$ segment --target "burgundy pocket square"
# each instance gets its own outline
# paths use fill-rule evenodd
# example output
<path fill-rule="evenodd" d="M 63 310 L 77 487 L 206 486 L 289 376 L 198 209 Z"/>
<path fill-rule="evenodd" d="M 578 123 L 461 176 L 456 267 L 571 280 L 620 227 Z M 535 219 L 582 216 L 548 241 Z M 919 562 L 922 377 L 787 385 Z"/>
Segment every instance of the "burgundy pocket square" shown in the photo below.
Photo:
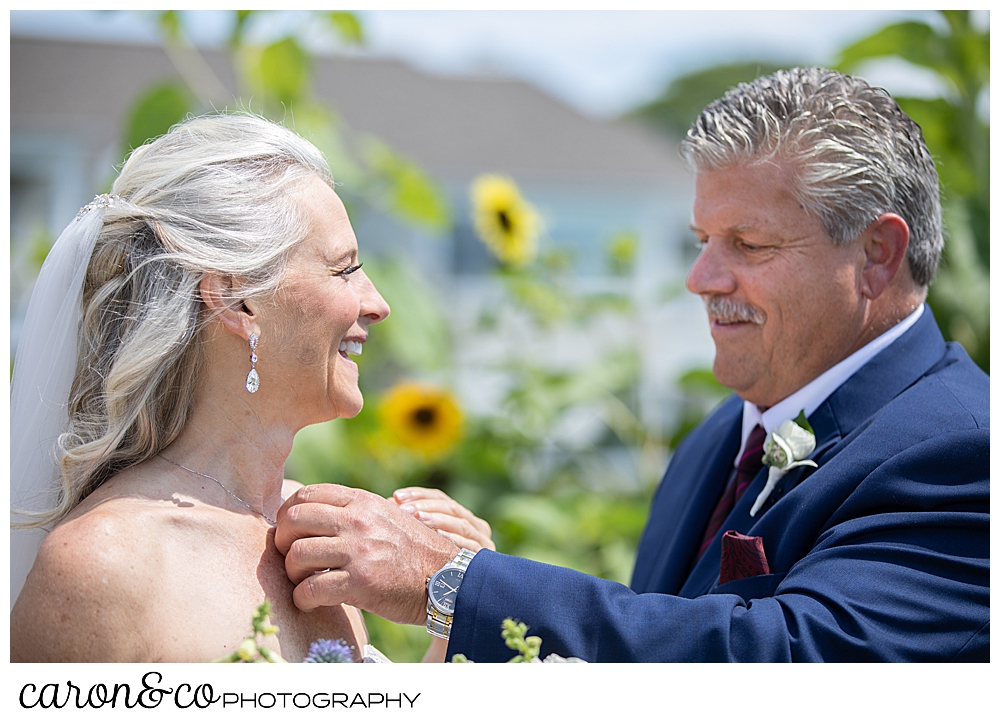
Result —
<path fill-rule="evenodd" d="M 724 533 L 721 542 L 721 549 L 720 584 L 755 576 L 770 574 L 770 569 L 765 554 L 762 537 L 756 536 L 748 536 L 729 530 Z"/>

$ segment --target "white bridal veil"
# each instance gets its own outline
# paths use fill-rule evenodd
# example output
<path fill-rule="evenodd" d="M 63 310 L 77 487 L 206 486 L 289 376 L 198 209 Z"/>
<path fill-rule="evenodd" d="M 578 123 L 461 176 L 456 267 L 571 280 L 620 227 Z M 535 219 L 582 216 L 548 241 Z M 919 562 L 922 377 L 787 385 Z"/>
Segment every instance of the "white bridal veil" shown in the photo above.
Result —
<path fill-rule="evenodd" d="M 101 195 L 85 206 L 59 237 L 44 262 L 33 290 L 16 353 L 11 394 L 10 469 L 12 522 L 21 520 L 14 511 L 41 511 L 54 507 L 57 501 L 59 471 L 55 452 L 58 436 L 67 430 L 67 403 L 76 365 L 83 282 L 95 241 L 102 226 L 106 208 L 115 204 L 115 196 Z M 25 531 L 11 530 L 10 603 L 12 608 L 30 571 L 45 531 L 35 528 Z"/>

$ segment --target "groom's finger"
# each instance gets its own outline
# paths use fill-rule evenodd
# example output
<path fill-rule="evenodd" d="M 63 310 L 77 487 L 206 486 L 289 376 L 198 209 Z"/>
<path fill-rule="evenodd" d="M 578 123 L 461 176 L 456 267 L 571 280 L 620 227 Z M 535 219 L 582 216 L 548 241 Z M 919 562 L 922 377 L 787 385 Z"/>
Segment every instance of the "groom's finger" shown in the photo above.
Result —
<path fill-rule="evenodd" d="M 308 612 L 318 607 L 338 605 L 344 603 L 351 603 L 347 595 L 349 580 L 349 574 L 342 570 L 333 570 L 308 576 L 293 589 L 293 602 L 301 611 Z"/>
<path fill-rule="evenodd" d="M 327 537 L 336 536 L 343 528 L 346 523 L 347 513 L 343 507 L 326 504 L 303 501 L 287 508 L 277 521 L 274 539 L 277 549 L 283 554 L 287 555 L 289 549 L 296 540 L 308 537 Z"/>
<path fill-rule="evenodd" d="M 319 503 L 342 507 L 348 505 L 354 498 L 357 490 L 340 485 L 324 484 L 303 485 L 285 501 L 278 510 L 276 519 L 280 522 L 289 509 L 297 505 L 305 503 Z"/>
<path fill-rule="evenodd" d="M 285 557 L 285 564 L 286 574 L 293 583 L 297 584 L 317 572 L 332 569 L 338 569 L 348 562 L 347 556 L 344 552 L 345 545 L 342 539 L 334 537 L 306 537 L 294 541 L 290 547 Z"/>

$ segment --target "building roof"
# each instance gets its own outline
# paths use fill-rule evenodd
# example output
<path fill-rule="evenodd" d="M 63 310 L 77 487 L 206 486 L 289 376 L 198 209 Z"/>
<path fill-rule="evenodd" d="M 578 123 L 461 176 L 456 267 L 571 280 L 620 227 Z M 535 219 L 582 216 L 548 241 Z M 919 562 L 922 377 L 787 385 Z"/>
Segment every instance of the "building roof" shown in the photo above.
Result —
<path fill-rule="evenodd" d="M 348 56 L 316 58 L 313 88 L 320 97 L 330 102 L 343 122 L 354 132 L 375 135 L 437 174 L 462 177 L 487 169 L 522 176 L 582 181 L 628 180 L 655 183 L 684 173 L 673 145 L 628 122 L 598 120 L 578 113 L 524 82 L 507 79 L 442 77 L 425 74 L 398 61 Z M 122 120 L 138 93 L 152 84 L 178 75 L 166 52 L 158 46 L 82 42 L 14 36 L 10 43 L 11 132 L 71 133 L 85 138 L 89 147 L 106 147 L 120 139 Z M 232 94 L 236 86 L 232 69 L 222 51 L 203 51 L 203 55 Z"/>

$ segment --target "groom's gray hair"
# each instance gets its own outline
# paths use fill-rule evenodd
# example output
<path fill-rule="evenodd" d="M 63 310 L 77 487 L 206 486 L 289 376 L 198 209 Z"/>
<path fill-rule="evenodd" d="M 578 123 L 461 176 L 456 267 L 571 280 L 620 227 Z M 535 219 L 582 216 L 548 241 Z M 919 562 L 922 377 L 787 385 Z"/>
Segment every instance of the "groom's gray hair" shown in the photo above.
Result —
<path fill-rule="evenodd" d="M 873 87 L 860 79 L 822 68 L 792 68 L 739 85 L 703 109 L 681 144 L 681 155 L 696 170 L 718 170 L 738 164 L 787 162 L 795 177 L 794 195 L 807 210 L 819 217 L 833 242 L 843 244 L 852 241 L 883 213 L 896 213 L 905 220 L 911 232 L 907 258 L 914 281 L 923 287 L 930 283 L 940 262 L 943 239 L 938 177 L 920 128 L 883 89 Z"/>

